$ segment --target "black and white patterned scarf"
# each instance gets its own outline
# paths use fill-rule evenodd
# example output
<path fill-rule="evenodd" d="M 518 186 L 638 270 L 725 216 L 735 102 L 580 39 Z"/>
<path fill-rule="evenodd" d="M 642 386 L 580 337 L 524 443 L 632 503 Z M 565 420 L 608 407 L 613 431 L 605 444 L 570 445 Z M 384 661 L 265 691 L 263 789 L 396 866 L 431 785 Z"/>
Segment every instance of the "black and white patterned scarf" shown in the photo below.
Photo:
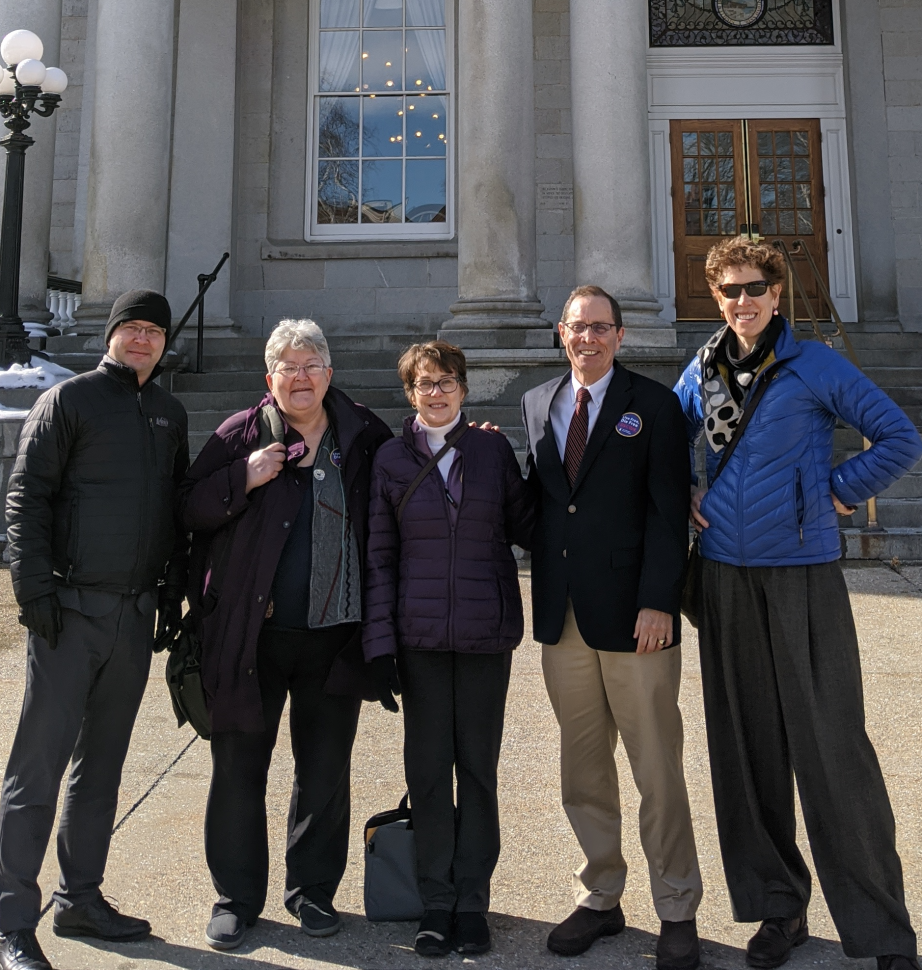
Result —
<path fill-rule="evenodd" d="M 718 453 L 730 442 L 741 418 L 747 394 L 759 373 L 775 361 L 774 346 L 783 328 L 783 318 L 776 314 L 758 339 L 751 353 L 740 359 L 736 336 L 727 324 L 718 330 L 699 351 L 701 370 L 701 392 L 704 411 L 704 430 L 711 449 Z"/>

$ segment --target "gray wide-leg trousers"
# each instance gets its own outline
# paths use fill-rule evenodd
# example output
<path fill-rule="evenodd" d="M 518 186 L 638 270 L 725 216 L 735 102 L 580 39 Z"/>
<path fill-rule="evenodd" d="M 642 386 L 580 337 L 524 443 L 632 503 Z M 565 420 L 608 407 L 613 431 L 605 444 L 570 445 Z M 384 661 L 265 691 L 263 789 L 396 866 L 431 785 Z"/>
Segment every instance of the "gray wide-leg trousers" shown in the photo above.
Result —
<path fill-rule="evenodd" d="M 57 847 L 61 872 L 59 889 L 53 896 L 59 906 L 81 905 L 96 899 L 103 878 L 116 811 L 122 770 L 136 716 L 149 677 L 153 639 L 153 611 L 140 612 L 137 596 L 122 596 L 113 610 L 102 616 L 86 616 L 72 609 L 63 609 L 63 628 L 56 651 L 35 634 L 28 634 L 26 687 L 22 711 L 0 794 L 0 934 L 38 926 L 42 894 L 37 881 L 53 827 L 61 779 L 73 758 L 58 832 Z"/>
<path fill-rule="evenodd" d="M 703 560 L 703 606 L 699 633 L 706 723 L 720 844 L 735 920 L 752 923 L 771 917 L 793 918 L 805 910 L 810 899 L 811 877 L 795 841 L 794 776 L 819 880 L 845 952 L 850 957 L 916 953 L 916 940 L 904 901 L 902 869 L 895 845 L 895 822 L 877 757 L 865 730 L 863 692 L 857 639 L 846 586 L 839 562 L 804 566 L 749 568 Z"/>

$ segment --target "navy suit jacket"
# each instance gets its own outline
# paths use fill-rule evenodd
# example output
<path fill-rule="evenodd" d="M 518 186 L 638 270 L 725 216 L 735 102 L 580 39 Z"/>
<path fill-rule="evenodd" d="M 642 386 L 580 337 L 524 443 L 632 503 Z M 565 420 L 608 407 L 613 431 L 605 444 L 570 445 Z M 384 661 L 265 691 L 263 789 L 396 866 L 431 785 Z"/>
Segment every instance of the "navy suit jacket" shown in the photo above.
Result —
<path fill-rule="evenodd" d="M 615 371 L 591 434 L 573 488 L 567 480 L 550 419 L 550 405 L 571 379 L 569 372 L 525 393 L 522 403 L 528 448 L 526 474 L 541 502 L 534 537 L 532 575 L 534 638 L 552 645 L 560 641 L 568 596 L 572 601 L 580 633 L 591 648 L 610 651 L 636 651 L 633 633 L 639 608 L 651 608 L 674 615 L 673 644 L 680 641 L 679 606 L 683 573 L 687 558 L 690 473 L 685 425 L 680 403 L 673 391 L 656 381 L 629 371 L 616 362 Z"/>

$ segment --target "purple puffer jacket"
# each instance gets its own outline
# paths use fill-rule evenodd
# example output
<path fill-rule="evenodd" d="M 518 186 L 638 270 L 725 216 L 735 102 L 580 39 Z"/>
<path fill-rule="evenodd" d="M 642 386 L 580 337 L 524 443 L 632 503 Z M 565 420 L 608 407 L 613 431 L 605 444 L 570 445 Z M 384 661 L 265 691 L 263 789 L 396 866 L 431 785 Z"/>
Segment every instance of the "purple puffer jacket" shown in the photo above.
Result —
<path fill-rule="evenodd" d="M 458 461 L 462 462 L 463 489 L 455 526 L 451 525 L 444 481 L 435 467 L 413 494 L 405 508 L 399 531 L 395 514 L 402 497 L 430 457 L 415 444 L 412 416 L 405 421 L 403 436 L 384 443 L 374 458 L 369 517 L 369 534 L 365 584 L 366 594 L 363 644 L 366 660 L 398 652 L 397 648 L 493 654 L 514 649 L 523 637 L 524 625 L 516 562 L 510 547 L 513 543 L 529 549 L 535 516 L 535 503 L 509 443 L 503 435 L 471 428 L 457 441 Z"/>

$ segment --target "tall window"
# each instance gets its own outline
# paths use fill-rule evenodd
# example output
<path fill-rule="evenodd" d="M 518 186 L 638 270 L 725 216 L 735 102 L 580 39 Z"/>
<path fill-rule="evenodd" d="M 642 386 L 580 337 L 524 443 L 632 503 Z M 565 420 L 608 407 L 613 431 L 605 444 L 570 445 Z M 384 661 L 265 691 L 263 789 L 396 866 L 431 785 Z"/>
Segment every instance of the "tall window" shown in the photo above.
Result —
<path fill-rule="evenodd" d="M 352 238 L 392 238 L 450 236 L 451 145 L 447 0 L 322 0 L 313 6 L 311 74 L 312 107 L 311 158 L 307 227 L 309 236 Z"/>

